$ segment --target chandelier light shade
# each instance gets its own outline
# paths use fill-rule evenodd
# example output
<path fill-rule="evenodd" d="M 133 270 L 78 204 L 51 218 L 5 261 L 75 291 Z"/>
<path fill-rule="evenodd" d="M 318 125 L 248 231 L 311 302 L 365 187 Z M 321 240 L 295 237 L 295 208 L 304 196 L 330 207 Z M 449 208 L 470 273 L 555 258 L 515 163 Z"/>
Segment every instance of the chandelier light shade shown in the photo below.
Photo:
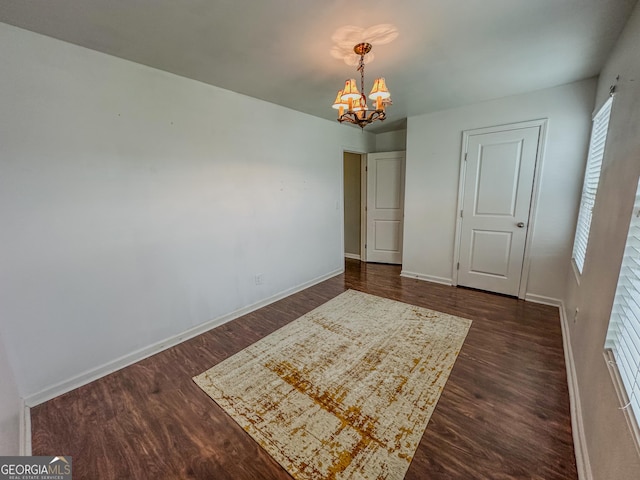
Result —
<path fill-rule="evenodd" d="M 359 112 L 365 110 L 367 110 L 367 107 L 366 102 L 363 103 L 361 98 L 360 97 L 354 100 L 353 99 L 352 110 L 355 112 Z"/>
<path fill-rule="evenodd" d="M 345 110 L 349 106 L 347 101 L 343 100 L 342 101 L 343 90 L 340 90 L 337 95 L 333 105 L 332 107 L 339 110 L 339 114 L 338 112 L 339 117 L 343 115 Z"/>
<path fill-rule="evenodd" d="M 371 51 L 372 45 L 368 43 L 359 43 L 354 48 L 354 52 L 360 56 L 359 65 L 357 69 L 361 75 L 360 92 L 358 89 L 357 83 L 355 79 L 348 79 L 345 83 L 344 89 L 339 91 L 333 104 L 332 107 L 339 110 L 338 115 L 338 120 L 340 123 L 345 122 L 355 124 L 363 128 L 367 125 L 377 120 L 383 121 L 386 117 L 386 106 L 391 104 L 391 96 L 383 77 L 376 79 L 368 98 L 375 101 L 375 109 L 369 112 L 369 108 L 367 104 L 367 98 L 364 92 L 364 61 L 365 55 Z"/>
<path fill-rule="evenodd" d="M 345 86 L 343 90 L 342 98 L 343 100 L 354 99 L 360 98 L 361 94 L 358 90 L 357 85 L 355 79 L 350 79 L 345 82 Z"/>

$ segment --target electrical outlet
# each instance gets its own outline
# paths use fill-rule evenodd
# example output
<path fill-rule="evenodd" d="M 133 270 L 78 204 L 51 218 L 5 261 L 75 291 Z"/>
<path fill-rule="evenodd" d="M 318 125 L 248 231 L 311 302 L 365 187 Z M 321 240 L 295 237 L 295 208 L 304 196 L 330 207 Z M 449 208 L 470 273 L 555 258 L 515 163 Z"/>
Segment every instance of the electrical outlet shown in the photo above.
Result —
<path fill-rule="evenodd" d="M 260 273 L 255 275 L 255 284 L 258 285 L 262 285 L 264 282 L 264 274 Z"/>
<path fill-rule="evenodd" d="M 579 308 L 576 308 L 574 314 L 574 320 L 573 318 L 574 323 L 576 323 L 578 319 L 579 313 Z"/>

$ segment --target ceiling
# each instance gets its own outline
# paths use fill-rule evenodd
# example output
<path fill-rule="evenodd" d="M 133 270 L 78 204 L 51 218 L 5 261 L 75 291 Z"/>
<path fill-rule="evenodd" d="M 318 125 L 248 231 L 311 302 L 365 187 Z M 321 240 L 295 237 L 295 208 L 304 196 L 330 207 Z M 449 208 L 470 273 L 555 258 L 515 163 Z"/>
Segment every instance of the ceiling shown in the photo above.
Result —
<path fill-rule="evenodd" d="M 393 99 L 386 121 L 366 128 L 377 133 L 404 127 L 405 117 L 568 83 L 597 75 L 637 0 L 405 0 L 401 1 L 359 0 L 262 0 L 0 0 L 0 21 L 19 27 L 264 100 L 327 119 L 337 118 L 330 104 L 346 78 L 357 77 L 356 69 L 331 55 L 334 33 L 344 26 L 367 27 L 390 23 L 398 29 L 397 39 L 385 44 L 373 44 L 374 60 L 366 66 L 365 90 L 370 90 L 374 77 L 385 76 Z"/>

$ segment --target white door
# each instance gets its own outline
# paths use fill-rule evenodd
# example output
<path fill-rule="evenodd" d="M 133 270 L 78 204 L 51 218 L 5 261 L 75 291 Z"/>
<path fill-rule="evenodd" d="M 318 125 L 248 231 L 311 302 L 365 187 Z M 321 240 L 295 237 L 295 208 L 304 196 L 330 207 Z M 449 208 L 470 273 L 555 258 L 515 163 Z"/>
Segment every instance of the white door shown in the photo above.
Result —
<path fill-rule="evenodd" d="M 367 221 L 366 262 L 372 262 L 402 264 L 402 245 L 404 208 L 404 186 L 405 152 L 370 153 L 367 157 L 367 205 L 366 209 Z"/>
<path fill-rule="evenodd" d="M 462 208 L 460 213 L 462 218 L 460 239 L 457 284 L 504 294 L 518 296 L 523 264 L 540 129 L 539 125 L 534 127 L 508 129 L 488 133 L 470 134 L 467 139 Z"/>

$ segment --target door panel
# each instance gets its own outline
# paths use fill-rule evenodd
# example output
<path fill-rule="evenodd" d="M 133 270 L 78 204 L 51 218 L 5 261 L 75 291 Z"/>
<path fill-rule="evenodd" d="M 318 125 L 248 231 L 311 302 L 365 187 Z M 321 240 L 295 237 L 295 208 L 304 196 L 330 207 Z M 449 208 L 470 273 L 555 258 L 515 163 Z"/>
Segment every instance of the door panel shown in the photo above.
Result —
<path fill-rule="evenodd" d="M 403 170 L 399 160 L 395 158 L 373 158 L 371 163 L 374 171 L 372 174 L 375 179 L 375 209 L 401 209 L 402 183 L 402 176 Z"/>
<path fill-rule="evenodd" d="M 510 232 L 483 231 L 475 230 L 472 234 L 472 238 L 470 266 L 470 271 L 479 274 L 491 275 L 503 278 L 507 278 L 512 236 Z"/>
<path fill-rule="evenodd" d="M 480 146 L 475 205 L 475 215 L 487 215 L 494 216 L 501 215 L 514 216 L 516 201 L 520 162 L 512 160 L 521 158 L 522 140 L 495 145 Z M 496 180 L 500 181 L 500 186 L 496 189 Z"/>
<path fill-rule="evenodd" d="M 371 262 L 400 264 L 402 260 L 402 250 L 404 191 L 404 178 L 405 156 L 404 152 L 387 152 L 389 153 L 368 154 L 367 159 L 367 236 L 366 261 Z"/>
<path fill-rule="evenodd" d="M 399 242 L 401 237 L 401 222 L 399 221 L 376 220 L 374 226 L 375 232 L 374 237 L 375 241 L 374 249 L 377 251 L 398 252 L 401 246 Z"/>
<path fill-rule="evenodd" d="M 473 134 L 468 136 L 463 195 L 462 220 L 459 255 L 458 284 L 471 287 L 515 296 L 519 292 L 524 255 L 540 128 L 536 126 L 481 134 Z"/>

